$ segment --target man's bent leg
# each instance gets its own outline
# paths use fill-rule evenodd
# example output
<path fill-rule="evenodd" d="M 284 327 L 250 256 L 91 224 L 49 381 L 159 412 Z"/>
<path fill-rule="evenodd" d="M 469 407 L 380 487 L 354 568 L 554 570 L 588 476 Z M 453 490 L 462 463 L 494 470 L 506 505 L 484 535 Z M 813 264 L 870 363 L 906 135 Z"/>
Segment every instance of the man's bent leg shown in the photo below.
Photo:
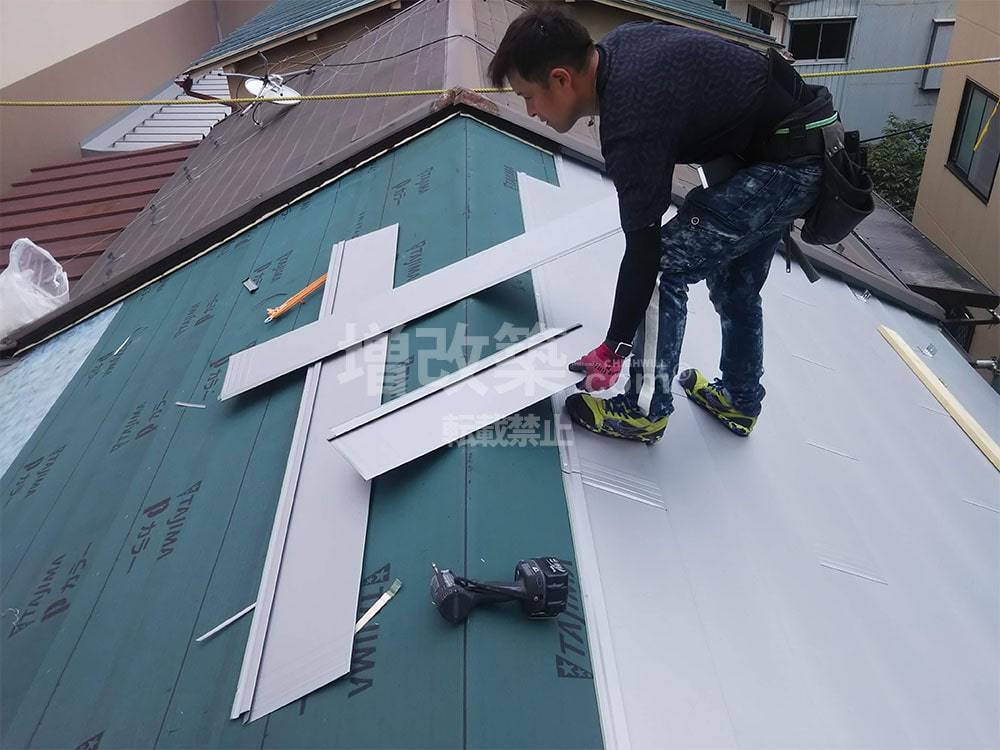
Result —
<path fill-rule="evenodd" d="M 667 424 L 670 404 L 656 404 L 661 413 L 654 415 L 649 408 L 654 386 L 661 363 L 657 352 L 658 332 L 661 328 L 659 282 L 634 338 L 630 366 L 630 375 L 624 393 L 608 398 L 595 397 L 589 394 L 574 394 L 567 398 L 566 409 L 571 419 L 577 424 L 594 433 L 655 445 L 662 436 Z M 667 380 L 667 393 L 669 398 L 669 380 Z"/>
<path fill-rule="evenodd" d="M 671 384 L 677 372 L 686 323 L 688 291 L 688 285 L 665 273 L 661 273 L 645 316 L 634 343 L 631 373 L 628 389 L 630 400 L 651 419 L 656 420 L 669 415 L 673 410 Z"/>
<path fill-rule="evenodd" d="M 797 167 L 759 163 L 745 169 L 726 182 L 708 189 L 695 188 L 689 193 L 677 216 L 662 228 L 662 255 L 659 281 L 633 349 L 634 360 L 626 398 L 654 420 L 672 413 L 671 381 L 676 373 L 685 328 L 688 284 L 712 276 L 731 266 L 736 275 L 749 275 L 717 286 L 734 289 L 718 301 L 735 312 L 725 315 L 731 329 L 722 367 L 728 384 L 731 380 L 740 400 L 758 410 L 764 392 L 759 383 L 762 370 L 762 325 L 759 294 L 782 229 L 808 208 L 815 199 L 823 168 L 818 163 Z M 739 319 L 746 312 L 750 316 L 746 322 Z"/>
<path fill-rule="evenodd" d="M 776 234 L 765 237 L 754 248 L 707 276 L 710 297 L 720 317 L 722 334 L 722 346 L 720 364 L 723 384 L 734 406 L 741 412 L 750 416 L 758 416 L 765 391 L 760 382 L 763 372 L 763 324 L 760 291 L 768 275 L 773 256 L 781 236 Z"/>

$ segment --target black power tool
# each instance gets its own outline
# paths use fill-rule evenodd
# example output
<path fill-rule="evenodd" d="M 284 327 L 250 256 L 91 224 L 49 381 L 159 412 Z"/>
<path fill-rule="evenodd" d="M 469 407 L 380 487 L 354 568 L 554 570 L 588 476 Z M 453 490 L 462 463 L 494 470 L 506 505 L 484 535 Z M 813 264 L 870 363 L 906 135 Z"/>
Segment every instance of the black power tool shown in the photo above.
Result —
<path fill-rule="evenodd" d="M 525 614 L 532 618 L 549 618 L 557 616 L 565 610 L 567 604 L 569 575 L 564 566 L 554 556 L 520 560 L 514 572 L 514 582 L 510 584 L 495 582 L 477 582 L 456 575 L 449 570 L 440 570 L 433 563 L 434 574 L 431 580 L 431 591 L 432 601 L 442 616 L 451 623 L 458 624 L 464 621 L 475 606 L 489 602 L 519 601 Z"/>

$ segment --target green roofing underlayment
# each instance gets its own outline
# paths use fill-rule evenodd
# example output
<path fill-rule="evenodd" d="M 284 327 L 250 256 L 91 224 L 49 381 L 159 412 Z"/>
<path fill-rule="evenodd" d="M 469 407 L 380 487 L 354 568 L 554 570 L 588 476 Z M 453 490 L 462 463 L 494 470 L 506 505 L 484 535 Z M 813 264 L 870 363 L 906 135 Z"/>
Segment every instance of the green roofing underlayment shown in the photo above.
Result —
<path fill-rule="evenodd" d="M 556 182 L 551 156 L 466 117 L 456 117 L 358 170 L 127 300 L 95 349 L 2 480 L 2 654 L 2 747 L 166 748 L 435 747 L 577 748 L 601 745 L 599 721 L 578 591 L 558 621 L 527 621 L 512 605 L 476 611 L 465 627 L 450 626 L 431 607 L 428 590 L 432 561 L 478 577 L 509 579 L 518 558 L 552 554 L 575 565 L 556 447 L 450 446 L 375 480 L 373 488 L 360 606 L 364 610 L 398 576 L 404 588 L 357 638 L 351 675 L 251 725 L 228 719 L 250 622 L 247 616 L 201 645 L 193 640 L 255 599 L 302 388 L 301 371 L 225 403 L 216 399 L 228 354 L 316 319 L 320 295 L 275 323 L 264 325 L 265 311 L 325 271 L 334 243 L 398 222 L 397 285 L 523 232 L 516 172 Z M 424 349 L 434 342 L 417 328 L 468 326 L 467 335 L 492 337 L 480 357 L 492 352 L 502 323 L 528 328 L 537 321 L 530 275 L 524 275 L 421 321 L 397 335 Z M 397 356 L 385 386 L 396 394 L 416 383 L 417 360 Z M 253 296 L 240 283 L 249 275 L 261 286 Z M 532 410 L 543 419 L 551 415 L 547 400 Z M 177 406 L 176 401 L 205 404 L 204 410 Z M 437 363 L 439 373 L 458 365 Z"/>

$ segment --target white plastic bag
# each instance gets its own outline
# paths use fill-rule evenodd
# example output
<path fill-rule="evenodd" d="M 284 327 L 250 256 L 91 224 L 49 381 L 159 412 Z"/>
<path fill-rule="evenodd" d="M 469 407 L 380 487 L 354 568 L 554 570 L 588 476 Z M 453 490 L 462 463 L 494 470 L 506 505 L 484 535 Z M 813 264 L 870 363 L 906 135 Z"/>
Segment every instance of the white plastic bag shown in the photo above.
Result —
<path fill-rule="evenodd" d="M 49 253 L 26 238 L 15 240 L 11 248 L 9 265 L 0 274 L 0 338 L 35 320 L 69 300 L 68 278 L 60 263 Z"/>

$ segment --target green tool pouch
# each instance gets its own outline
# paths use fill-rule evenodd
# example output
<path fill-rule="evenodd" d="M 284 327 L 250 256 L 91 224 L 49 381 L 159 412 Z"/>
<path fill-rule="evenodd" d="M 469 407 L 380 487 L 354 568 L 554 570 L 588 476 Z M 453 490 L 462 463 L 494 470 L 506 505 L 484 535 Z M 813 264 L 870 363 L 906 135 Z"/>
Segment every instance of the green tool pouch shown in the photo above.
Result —
<path fill-rule="evenodd" d="M 845 148 L 844 129 L 839 121 L 822 128 L 824 148 L 824 172 L 819 195 L 815 204 L 805 215 L 801 235 L 804 241 L 811 244 L 832 244 L 843 240 L 866 217 L 874 210 L 871 178 L 864 169 L 853 160 Z"/>

